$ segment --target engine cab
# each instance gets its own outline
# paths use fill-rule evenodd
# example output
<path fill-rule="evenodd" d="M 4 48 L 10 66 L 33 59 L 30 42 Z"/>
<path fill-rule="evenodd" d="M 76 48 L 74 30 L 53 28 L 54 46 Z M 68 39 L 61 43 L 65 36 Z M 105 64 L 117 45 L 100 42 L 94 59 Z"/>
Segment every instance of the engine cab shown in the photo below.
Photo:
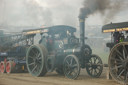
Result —
<path fill-rule="evenodd" d="M 63 51 L 66 49 L 70 48 L 70 49 L 75 47 L 73 46 L 78 46 L 79 42 L 79 39 L 75 37 L 74 32 L 77 30 L 75 28 L 67 26 L 57 26 L 53 29 L 53 27 L 52 30 L 54 30 L 54 31 L 45 33 L 41 33 L 41 41 L 40 39 L 39 43 L 45 45 L 47 48 L 49 53 L 55 53 Z M 63 27 L 63 29 L 61 28 Z M 50 29 L 48 30 L 50 31 Z"/>
<path fill-rule="evenodd" d="M 111 42 L 109 42 L 105 45 L 111 49 L 113 46 L 121 42 L 127 42 L 128 40 L 128 22 L 123 22 L 121 23 L 113 23 L 105 25 L 102 27 L 102 32 L 105 33 L 111 33 Z"/>

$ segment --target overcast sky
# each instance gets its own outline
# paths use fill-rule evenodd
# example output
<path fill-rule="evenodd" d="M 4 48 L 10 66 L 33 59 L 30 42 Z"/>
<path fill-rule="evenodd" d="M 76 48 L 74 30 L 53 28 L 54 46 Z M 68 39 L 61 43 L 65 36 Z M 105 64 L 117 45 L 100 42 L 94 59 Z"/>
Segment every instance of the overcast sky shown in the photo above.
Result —
<path fill-rule="evenodd" d="M 69 25 L 76 27 L 80 26 L 79 25 L 78 18 L 79 14 L 79 10 L 82 6 L 82 4 L 84 0 L 0 0 L 0 25 L 5 25 L 22 26 L 33 26 L 37 27 L 46 26 L 58 25 L 62 24 Z M 112 22 L 121 22 L 128 21 L 128 10 L 124 8 L 124 9 L 118 12 L 118 14 L 116 14 L 114 18 L 110 19 L 106 17 L 102 16 L 99 13 L 88 16 L 88 17 L 86 20 L 86 25 L 90 25 L 88 26 L 95 25 L 101 25 Z M 103 20 L 106 19 L 109 21 L 105 23 L 104 24 Z"/>

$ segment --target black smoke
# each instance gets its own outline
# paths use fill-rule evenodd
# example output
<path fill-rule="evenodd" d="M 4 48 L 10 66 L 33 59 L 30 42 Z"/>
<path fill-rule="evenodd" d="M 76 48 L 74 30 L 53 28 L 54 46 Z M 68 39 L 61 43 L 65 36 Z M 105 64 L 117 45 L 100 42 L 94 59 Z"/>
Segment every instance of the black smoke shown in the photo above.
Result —
<path fill-rule="evenodd" d="M 110 19 L 114 17 L 116 14 L 122 10 L 123 6 L 125 0 L 84 0 L 83 5 L 83 6 L 80 10 L 79 18 L 80 17 L 81 18 L 85 18 L 90 15 L 97 13 L 99 13 L 104 16 L 105 16 Z M 103 21 L 106 22 L 106 20 Z"/>

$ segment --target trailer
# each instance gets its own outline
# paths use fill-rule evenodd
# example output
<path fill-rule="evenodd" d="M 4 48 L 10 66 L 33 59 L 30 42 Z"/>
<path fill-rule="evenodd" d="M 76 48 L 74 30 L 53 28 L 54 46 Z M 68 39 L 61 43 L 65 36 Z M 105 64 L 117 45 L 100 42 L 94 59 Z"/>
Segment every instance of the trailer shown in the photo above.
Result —
<path fill-rule="evenodd" d="M 27 52 L 26 57 L 26 62 L 27 68 L 30 74 L 37 77 L 40 76 L 45 76 L 47 72 L 51 72 L 55 71 L 59 74 L 64 75 L 68 78 L 72 79 L 76 79 L 79 76 L 81 68 L 82 69 L 86 69 L 88 74 L 92 77 L 98 77 L 101 75 L 103 68 L 102 60 L 101 59 L 98 55 L 92 54 L 92 50 L 89 45 L 85 44 L 85 32 L 84 27 L 85 23 L 85 19 L 81 18 L 80 19 L 80 38 L 77 38 L 77 35 L 73 34 L 76 32 L 76 28 L 70 26 L 64 25 L 59 25 L 43 28 L 38 29 L 34 30 L 27 30 L 22 33 L 29 35 L 30 34 L 37 33 L 35 34 L 40 33 L 41 37 L 39 44 L 30 46 Z"/>
<path fill-rule="evenodd" d="M 111 75 L 113 79 L 122 84 L 123 84 L 127 85 L 128 83 L 128 22 L 124 22 L 120 23 L 113 23 L 105 25 L 102 28 L 102 32 L 105 33 L 111 33 L 111 42 L 109 42 L 105 45 L 110 48 L 110 52 L 108 62 L 109 69 L 110 75 Z"/>
<path fill-rule="evenodd" d="M 22 33 L 5 33 L 2 29 L 0 32 L 0 72 L 3 73 L 21 72 L 25 72 L 27 71 L 26 64 L 26 52 L 28 47 L 33 44 L 34 38 L 33 39 L 34 35 L 25 35 L 21 32 Z"/>

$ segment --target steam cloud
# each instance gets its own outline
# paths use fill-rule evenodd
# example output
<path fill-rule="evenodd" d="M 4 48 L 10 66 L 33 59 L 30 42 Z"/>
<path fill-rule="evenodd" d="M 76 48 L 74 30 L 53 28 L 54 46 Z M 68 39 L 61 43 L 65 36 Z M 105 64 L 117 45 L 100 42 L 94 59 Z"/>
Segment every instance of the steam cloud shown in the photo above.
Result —
<path fill-rule="evenodd" d="M 0 3 L 0 29 L 10 29 L 14 31 L 15 31 L 15 29 L 19 28 L 20 29 L 16 31 L 18 31 L 23 30 L 21 29 L 34 28 L 41 27 L 45 25 L 46 26 L 51 26 L 53 23 L 52 17 L 52 13 L 49 9 L 44 7 L 41 3 L 37 1 L 39 0 L 15 0 L 17 1 L 11 0 L 1 0 Z"/>
<path fill-rule="evenodd" d="M 119 12 L 120 12 L 123 7 L 123 5 L 122 5 L 124 2 L 124 0 L 115 0 L 117 1 L 109 0 L 85 0 L 83 4 L 83 8 L 80 9 L 80 12 L 79 17 L 81 18 L 85 18 L 90 15 L 97 13 L 99 13 L 110 19 L 111 19 Z M 104 22 L 107 22 L 109 20 L 105 19 Z"/>
<path fill-rule="evenodd" d="M 38 4 L 41 2 L 36 2 L 36 0 L 28 0 L 24 2 L 25 7 L 28 14 L 32 21 L 33 18 L 33 24 L 38 25 L 38 24 L 43 25 L 48 25 L 48 26 L 53 24 L 52 21 L 52 12 L 50 10 L 46 9 L 44 9 L 42 5 Z"/>

